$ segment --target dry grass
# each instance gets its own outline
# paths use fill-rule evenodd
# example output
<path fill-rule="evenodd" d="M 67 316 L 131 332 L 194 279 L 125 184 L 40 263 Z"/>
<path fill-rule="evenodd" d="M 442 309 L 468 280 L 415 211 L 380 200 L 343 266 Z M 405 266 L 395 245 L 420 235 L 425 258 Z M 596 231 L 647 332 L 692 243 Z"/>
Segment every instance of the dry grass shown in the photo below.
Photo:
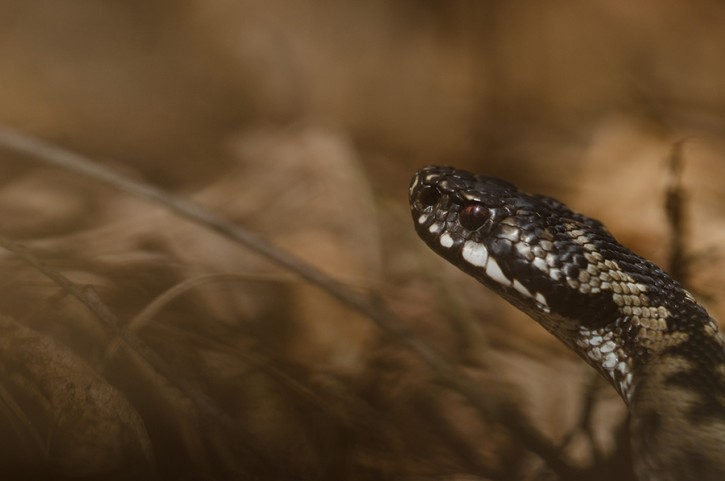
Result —
<path fill-rule="evenodd" d="M 13 129 L 0 131 L 0 434 L 0 477 L 16 479 L 295 479 L 520 480 L 633 479 L 627 460 L 625 409 L 610 388 L 536 325 L 428 251 L 412 231 L 406 200 L 408 178 L 417 167 L 433 161 L 507 177 L 530 190 L 557 196 L 579 210 L 602 219 L 623 242 L 678 273 L 721 320 L 723 213 L 725 81 L 725 8 L 715 1 L 638 3 L 413 1 L 261 2 L 202 1 L 97 3 L 0 0 L 0 122 Z M 664 200 L 674 178 L 667 163 L 681 140 L 681 230 L 670 232 Z M 66 162 L 87 159 L 91 167 Z"/>

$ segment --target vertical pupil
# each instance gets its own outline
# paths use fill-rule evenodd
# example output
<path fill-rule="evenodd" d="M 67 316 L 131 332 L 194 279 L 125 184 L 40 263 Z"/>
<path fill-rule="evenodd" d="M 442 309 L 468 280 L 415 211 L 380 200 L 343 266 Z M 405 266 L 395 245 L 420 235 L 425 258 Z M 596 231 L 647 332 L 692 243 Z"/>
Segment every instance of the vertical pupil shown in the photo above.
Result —
<path fill-rule="evenodd" d="M 461 225 L 468 230 L 475 230 L 481 227 L 488 217 L 488 210 L 480 204 L 471 204 L 462 209 L 459 214 L 459 220 Z"/>

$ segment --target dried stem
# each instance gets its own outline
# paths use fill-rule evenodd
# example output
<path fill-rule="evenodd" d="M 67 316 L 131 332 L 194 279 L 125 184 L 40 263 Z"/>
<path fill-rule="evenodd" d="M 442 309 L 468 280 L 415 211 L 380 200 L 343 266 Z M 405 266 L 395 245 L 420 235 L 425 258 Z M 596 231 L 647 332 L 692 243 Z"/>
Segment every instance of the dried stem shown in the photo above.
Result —
<path fill-rule="evenodd" d="M 562 480 L 577 480 L 581 472 L 559 457 L 559 449 L 531 424 L 522 413 L 509 402 L 481 389 L 473 381 L 414 336 L 409 331 L 382 303 L 359 294 L 349 289 L 331 277 L 289 253 L 275 247 L 268 241 L 222 217 L 188 200 L 173 195 L 151 185 L 125 177 L 105 167 L 98 162 L 62 148 L 5 127 L 0 127 L 0 147 L 33 157 L 46 164 L 53 165 L 110 185 L 138 197 L 144 198 L 162 206 L 182 217 L 203 225 L 259 254 L 317 286 L 346 305 L 371 319 L 384 331 L 397 339 L 418 355 L 445 384 L 466 398 L 486 418 L 500 419 L 526 448 L 541 457 Z M 100 315 L 106 317 L 110 314 L 97 300 L 97 296 L 70 284 L 65 278 L 58 278 L 57 282 L 66 284 L 70 292 Z M 156 355 L 138 345 L 138 341 L 116 325 L 114 318 L 113 328 L 118 335 L 128 337 L 127 341 L 155 366 L 166 366 Z M 207 398 L 197 400 L 214 411 Z M 189 389 L 183 381 L 176 380 L 185 390 Z M 193 391 L 189 394 L 199 398 Z"/>
<path fill-rule="evenodd" d="M 122 344 L 140 357 L 158 373 L 173 385 L 197 406 L 201 412 L 213 419 L 221 426 L 229 426 L 244 432 L 243 427 L 234 419 L 217 407 L 212 400 L 181 377 L 176 376 L 168 364 L 133 333 L 120 325 L 116 317 L 100 298 L 91 286 L 79 286 L 75 284 L 59 272 L 50 268 L 43 263 L 26 248 L 4 237 L 0 237 L 0 246 L 13 253 L 19 258 L 36 269 L 51 280 L 69 294 L 85 305 Z M 253 455 L 265 458 L 264 454 L 260 452 L 252 440 L 245 447 Z"/>
<path fill-rule="evenodd" d="M 683 165 L 682 152 L 684 140 L 680 140 L 673 144 L 668 160 L 667 182 L 665 196 L 665 211 L 667 216 L 669 229 L 670 247 L 669 271 L 673 277 L 687 287 L 688 267 L 686 259 L 685 230 L 686 195 L 682 183 L 682 175 Z"/>

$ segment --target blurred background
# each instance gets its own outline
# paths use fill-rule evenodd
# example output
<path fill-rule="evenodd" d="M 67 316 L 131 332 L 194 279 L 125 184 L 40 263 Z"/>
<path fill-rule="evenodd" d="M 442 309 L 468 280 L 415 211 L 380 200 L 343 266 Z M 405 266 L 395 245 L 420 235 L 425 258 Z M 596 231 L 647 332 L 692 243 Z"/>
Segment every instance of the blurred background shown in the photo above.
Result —
<path fill-rule="evenodd" d="M 506 405 L 543 434 L 560 459 L 598 479 L 633 479 L 628 465 L 624 405 L 609 386 L 541 328 L 430 252 L 413 232 L 407 201 L 408 180 L 420 166 L 439 162 L 509 179 L 527 190 L 554 196 L 604 223 L 625 244 L 674 272 L 722 320 L 725 171 L 725 4 L 713 0 L 607 1 L 338 0 L 158 0 L 152 1 L 0 0 L 0 123 L 83 154 L 130 177 L 152 183 L 221 214 L 391 309 L 415 336 L 472 378 L 485 395 Z M 20 243 L 44 264 L 40 267 L 12 250 L 0 250 L 0 434 L 0 476 L 16 479 L 131 479 L 506 480 L 571 479 L 495 413 L 482 411 L 453 391 L 400 341 L 322 290 L 208 229 L 107 186 L 0 147 L 0 237 Z M 113 330 L 47 274 L 60 273 L 77 286 L 92 286 L 96 299 L 139 345 L 120 345 Z M 665 206 L 666 190 L 681 182 L 684 229 L 673 233 Z M 671 260 L 679 242 L 684 256 Z"/>

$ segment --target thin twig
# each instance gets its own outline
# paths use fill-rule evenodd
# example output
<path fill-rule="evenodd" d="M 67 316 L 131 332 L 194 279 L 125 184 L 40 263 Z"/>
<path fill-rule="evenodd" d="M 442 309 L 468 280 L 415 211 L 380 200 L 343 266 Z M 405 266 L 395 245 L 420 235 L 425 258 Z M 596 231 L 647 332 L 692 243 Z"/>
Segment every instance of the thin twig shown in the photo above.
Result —
<path fill-rule="evenodd" d="M 469 400 L 473 406 L 487 418 L 498 417 L 530 451 L 540 456 L 561 479 L 568 480 L 578 479 L 579 471 L 564 460 L 559 458 L 558 448 L 533 426 L 518 409 L 488 393 L 484 393 L 472 380 L 442 358 L 426 344 L 417 339 L 381 302 L 375 302 L 349 289 L 334 279 L 289 253 L 272 246 L 270 242 L 220 216 L 188 200 L 165 192 L 158 188 L 123 176 L 86 157 L 0 125 L 0 146 L 35 158 L 47 164 L 56 166 L 107 184 L 160 205 L 182 217 L 203 225 L 240 244 L 319 287 L 344 304 L 370 318 L 383 330 L 398 339 L 420 357 L 444 383 Z"/>
<path fill-rule="evenodd" d="M 671 275 L 686 287 L 688 279 L 688 264 L 686 260 L 685 229 L 686 194 L 682 185 L 683 158 L 682 153 L 684 140 L 679 140 L 673 144 L 668 158 L 667 175 L 667 182 L 665 194 L 665 210 L 668 220 L 670 244 L 669 270 Z"/>
<path fill-rule="evenodd" d="M 26 446 L 26 450 L 30 459 L 41 460 L 47 460 L 49 457 L 49 451 L 47 443 L 43 441 L 43 438 L 21 407 L 14 399 L 12 395 L 0 384 L 0 405 L 4 405 L 6 409 L 10 414 L 10 422 L 11 426 L 19 435 L 26 445 L 30 444 L 33 446 Z"/>
<path fill-rule="evenodd" d="M 270 276 L 265 276 L 257 274 L 251 275 L 232 273 L 225 273 L 223 274 L 208 274 L 185 280 L 179 284 L 175 285 L 168 289 L 143 308 L 142 311 L 137 314 L 127 322 L 125 328 L 133 332 L 138 332 L 152 321 L 153 317 L 157 315 L 160 311 L 174 300 L 190 290 L 202 285 L 212 282 L 247 281 L 252 281 L 259 282 L 263 280 L 278 282 L 291 280 L 278 275 Z M 102 357 L 101 365 L 107 364 L 115 355 L 119 346 L 120 340 L 114 340 L 107 347 Z"/>

